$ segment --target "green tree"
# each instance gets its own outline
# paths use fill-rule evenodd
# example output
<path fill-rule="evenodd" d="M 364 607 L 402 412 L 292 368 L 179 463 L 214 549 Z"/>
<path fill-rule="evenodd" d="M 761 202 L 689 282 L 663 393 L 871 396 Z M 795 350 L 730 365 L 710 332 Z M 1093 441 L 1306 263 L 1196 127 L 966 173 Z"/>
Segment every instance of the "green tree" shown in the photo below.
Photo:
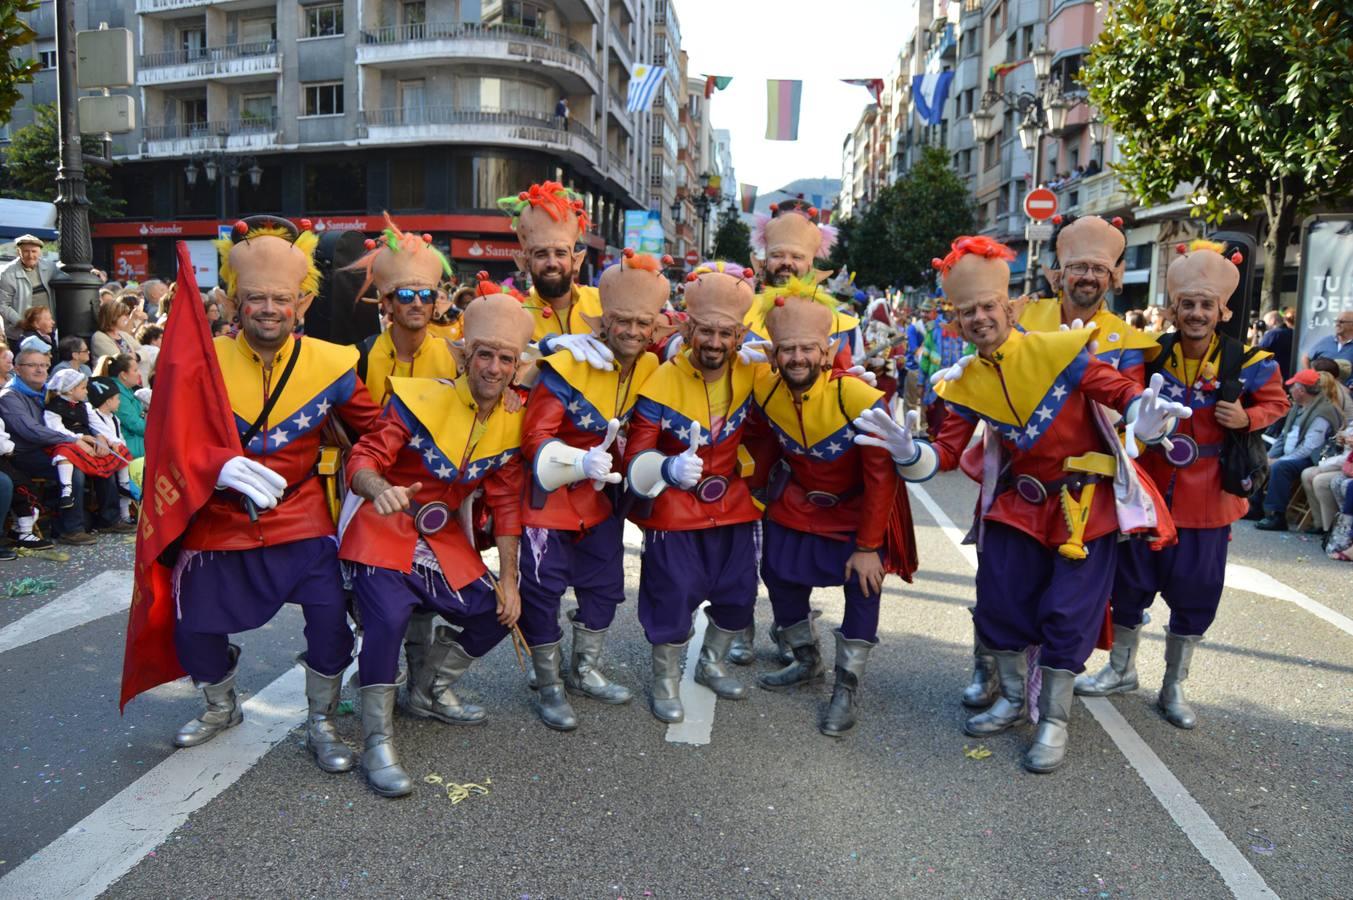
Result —
<path fill-rule="evenodd" d="M 893 285 L 919 287 L 933 280 L 932 258 L 944 256 L 955 237 L 972 231 L 975 225 L 974 209 L 965 185 L 951 168 L 948 154 L 938 147 L 925 147 L 914 165 L 901 179 L 884 189 L 863 214 L 843 224 L 844 258 L 860 285 Z"/>
<path fill-rule="evenodd" d="M 34 74 L 41 69 L 39 63 L 31 58 L 17 58 L 14 53 L 20 48 L 31 44 L 36 37 L 36 33 L 23 18 L 22 14 L 34 12 L 39 8 L 39 0 L 8 0 L 0 4 L 0 125 L 9 122 L 12 109 L 23 98 L 18 86 L 31 83 Z"/>
<path fill-rule="evenodd" d="M 750 264 L 751 257 L 750 230 L 737 214 L 725 212 L 721 216 L 720 227 L 716 233 L 713 252 L 716 259 L 732 261 L 745 266 Z"/>
<path fill-rule="evenodd" d="M 1190 199 L 1194 214 L 1216 224 L 1228 216 L 1249 216 L 1262 210 L 1267 219 L 1262 309 L 1276 308 L 1286 249 L 1298 216 L 1319 202 L 1347 198 L 1353 187 L 1353 29 L 1347 0 L 1276 3 L 1269 0 L 1128 0 L 1115 4 L 1081 74 L 1091 99 L 1120 138 L 1123 160 L 1116 168 L 1128 189 L 1147 203 L 1165 202 L 1182 183 L 1196 185 Z"/>
<path fill-rule="evenodd" d="M 59 159 L 57 132 L 57 112 L 54 104 L 34 107 L 35 119 L 33 123 L 14 132 L 10 146 L 3 154 L 4 174 L 2 188 L 6 195 L 14 198 L 52 202 L 57 196 L 55 181 Z M 85 173 L 91 218 L 102 219 L 120 216 L 124 201 L 111 193 L 109 169 L 86 164 Z M 90 136 L 83 139 L 84 154 L 98 156 L 104 151 L 101 143 Z"/>

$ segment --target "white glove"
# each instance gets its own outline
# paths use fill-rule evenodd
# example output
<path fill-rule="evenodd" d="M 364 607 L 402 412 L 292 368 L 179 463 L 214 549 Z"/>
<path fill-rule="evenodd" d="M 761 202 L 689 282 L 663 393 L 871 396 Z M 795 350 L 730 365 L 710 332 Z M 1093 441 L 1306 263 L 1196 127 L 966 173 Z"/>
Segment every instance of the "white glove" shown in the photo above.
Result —
<path fill-rule="evenodd" d="M 677 356 L 684 345 L 684 337 L 679 333 L 673 334 L 664 348 L 665 360 L 669 360 Z"/>
<path fill-rule="evenodd" d="M 677 456 L 669 457 L 664 466 L 666 480 L 683 489 L 692 489 L 702 478 L 704 461 L 697 454 L 701 441 L 701 434 L 693 423 L 689 448 Z"/>
<path fill-rule="evenodd" d="M 915 410 L 907 411 L 904 424 L 898 422 L 885 410 L 875 407 L 864 411 L 851 424 L 858 433 L 853 439 L 856 445 L 882 447 L 888 451 L 897 465 L 911 464 L 916 460 L 917 446 L 912 434 L 919 424 L 920 413 Z"/>
<path fill-rule="evenodd" d="M 1082 319 L 1076 318 L 1069 326 L 1064 323 L 1059 326 L 1060 331 L 1077 330 L 1082 328 L 1089 327 L 1092 331 L 1098 329 L 1099 325 L 1092 321 L 1087 327 Z M 1092 356 L 1097 353 L 1098 343 L 1096 340 L 1092 340 L 1088 343 L 1087 348 Z"/>
<path fill-rule="evenodd" d="M 752 364 L 768 362 L 767 352 L 772 344 L 767 340 L 753 339 L 743 342 L 738 351 L 738 355 L 743 364 L 751 365 Z"/>
<path fill-rule="evenodd" d="M 601 490 L 606 483 L 619 483 L 622 479 L 622 474 L 612 471 L 613 459 L 609 449 L 616 439 L 621 423 L 615 418 L 608 421 L 606 436 L 601 444 L 586 451 L 579 461 L 584 477 L 593 481 L 593 485 L 596 490 Z"/>
<path fill-rule="evenodd" d="M 967 366 L 971 364 L 975 357 L 974 355 L 966 355 L 961 357 L 954 365 L 938 371 L 933 374 L 930 379 L 931 386 L 936 385 L 943 381 L 954 381 L 961 377 Z"/>
<path fill-rule="evenodd" d="M 844 374 L 855 377 L 862 381 L 871 387 L 877 387 L 877 379 L 876 374 L 859 365 L 854 365 L 845 370 Z"/>
<path fill-rule="evenodd" d="M 246 496 L 260 509 L 270 509 L 276 506 L 282 497 L 287 487 L 287 481 L 279 474 L 260 463 L 243 456 L 237 456 L 229 459 L 223 466 L 218 476 L 216 487 L 232 489 Z"/>
<path fill-rule="evenodd" d="M 561 350 L 568 350 L 577 362 L 584 362 L 596 369 L 609 372 L 613 370 L 614 354 L 602 341 L 590 334 L 564 334 L 543 339 L 546 345 L 545 349 L 552 353 Z"/>
<path fill-rule="evenodd" d="M 1173 427 L 1176 420 L 1192 417 L 1192 409 L 1186 405 L 1163 399 L 1161 393 L 1163 386 L 1163 377 L 1159 372 L 1151 377 L 1149 385 L 1129 409 L 1125 427 L 1126 440 L 1125 445 L 1129 457 L 1135 459 L 1139 454 L 1138 439 L 1148 443 L 1161 443 L 1169 450 L 1170 444 L 1166 435 Z"/>

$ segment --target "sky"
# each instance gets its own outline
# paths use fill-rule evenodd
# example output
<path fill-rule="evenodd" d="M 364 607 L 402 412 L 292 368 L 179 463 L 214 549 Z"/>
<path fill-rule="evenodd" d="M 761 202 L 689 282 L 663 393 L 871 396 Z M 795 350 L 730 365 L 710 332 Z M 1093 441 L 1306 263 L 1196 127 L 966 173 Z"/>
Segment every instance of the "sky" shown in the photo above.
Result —
<path fill-rule="evenodd" d="M 755 184 L 764 194 L 798 178 L 840 178 L 842 142 L 871 100 L 866 88 L 843 84 L 839 79 L 886 77 L 903 43 L 912 0 L 672 0 L 678 16 L 683 49 L 689 54 L 688 75 L 732 75 L 732 84 L 711 99 L 710 125 L 731 130 L 733 163 L 739 182 Z M 802 79 L 803 89 L 797 142 L 766 141 L 766 82 L 768 78 Z"/>

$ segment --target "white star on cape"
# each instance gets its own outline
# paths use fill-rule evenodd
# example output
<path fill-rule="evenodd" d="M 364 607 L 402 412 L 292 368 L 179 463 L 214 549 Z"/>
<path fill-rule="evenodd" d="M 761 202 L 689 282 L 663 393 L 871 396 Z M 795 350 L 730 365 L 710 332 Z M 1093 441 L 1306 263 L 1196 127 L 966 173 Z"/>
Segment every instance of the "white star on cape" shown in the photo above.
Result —
<path fill-rule="evenodd" d="M 327 398 L 324 398 L 318 406 L 317 411 L 320 416 L 326 415 L 331 406 L 331 404 Z"/>
<path fill-rule="evenodd" d="M 1046 421 L 1053 416 L 1053 411 L 1045 406 L 1041 406 L 1035 413 L 1038 417 L 1044 421 Z"/>
<path fill-rule="evenodd" d="M 289 438 L 285 430 L 280 427 L 278 427 L 269 437 L 273 443 L 280 446 L 288 442 Z"/>
<path fill-rule="evenodd" d="M 313 417 L 302 412 L 293 421 L 297 428 L 301 430 L 304 430 L 309 428 Z"/>
<path fill-rule="evenodd" d="M 446 480 L 452 473 L 450 469 L 444 464 L 436 470 L 435 474 L 439 479 Z"/>
<path fill-rule="evenodd" d="M 423 438 L 419 435 L 413 435 L 409 441 L 409 445 L 411 448 L 418 449 L 422 449 Z"/>
<path fill-rule="evenodd" d="M 1067 389 L 1063 384 L 1058 384 L 1054 387 L 1053 392 L 1054 399 L 1060 400 L 1067 394 Z"/>

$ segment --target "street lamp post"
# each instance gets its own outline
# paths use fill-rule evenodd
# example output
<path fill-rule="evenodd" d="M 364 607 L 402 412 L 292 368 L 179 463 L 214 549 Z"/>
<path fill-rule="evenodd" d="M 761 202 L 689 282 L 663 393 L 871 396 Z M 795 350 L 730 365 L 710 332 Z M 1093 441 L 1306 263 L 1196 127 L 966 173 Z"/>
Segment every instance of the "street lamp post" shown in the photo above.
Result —
<path fill-rule="evenodd" d="M 58 97 L 58 136 L 60 159 L 56 178 L 60 260 L 59 272 L 50 280 L 54 296 L 53 316 L 59 328 L 66 334 L 90 333 L 97 328 L 98 290 L 102 282 L 92 271 L 92 249 L 82 143 L 77 114 L 75 0 L 55 0 Z"/>
<path fill-rule="evenodd" d="M 218 201 L 219 218 L 223 223 L 231 214 L 227 202 L 227 182 L 231 192 L 237 195 L 243 175 L 247 174 L 251 185 L 255 190 L 261 185 L 263 169 L 253 157 L 236 157 L 228 155 L 222 150 L 215 150 L 189 159 L 184 168 L 185 181 L 190 188 L 195 187 L 200 175 L 205 175 L 208 184 L 219 186 Z M 202 159 L 200 167 L 197 160 Z"/>
<path fill-rule="evenodd" d="M 1085 102 L 1084 98 L 1066 95 L 1050 78 L 1053 52 L 1041 43 L 1030 55 L 1036 82 L 1035 91 L 1001 92 L 990 89 L 983 94 L 979 107 L 971 115 L 975 142 L 982 143 L 996 134 L 994 108 L 997 103 L 1015 107 L 1021 116 L 1019 135 L 1021 146 L 1031 154 L 1031 187 L 1041 185 L 1042 145 L 1047 135 L 1059 133 L 1065 128 L 1068 114 L 1075 106 Z M 1032 292 L 1036 277 L 1041 241 L 1029 241 L 1023 290 L 1026 295 Z M 1103 122 L 1096 118 L 1091 124 L 1092 140 L 1101 141 L 1095 138 L 1096 122 L 1102 132 Z"/>

